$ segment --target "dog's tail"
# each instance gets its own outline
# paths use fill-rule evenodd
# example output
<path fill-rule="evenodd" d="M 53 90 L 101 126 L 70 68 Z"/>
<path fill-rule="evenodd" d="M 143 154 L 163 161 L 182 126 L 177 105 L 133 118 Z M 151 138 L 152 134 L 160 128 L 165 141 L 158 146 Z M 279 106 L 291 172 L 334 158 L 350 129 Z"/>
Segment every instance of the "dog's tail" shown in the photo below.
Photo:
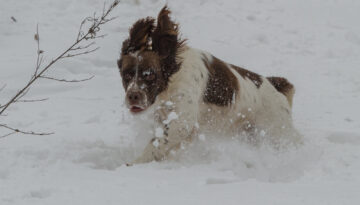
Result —
<path fill-rule="evenodd" d="M 267 77 L 267 78 L 271 84 L 275 87 L 277 91 L 283 94 L 287 99 L 290 106 L 291 107 L 292 107 L 293 97 L 295 92 L 295 88 L 294 87 L 287 79 L 280 77 Z"/>

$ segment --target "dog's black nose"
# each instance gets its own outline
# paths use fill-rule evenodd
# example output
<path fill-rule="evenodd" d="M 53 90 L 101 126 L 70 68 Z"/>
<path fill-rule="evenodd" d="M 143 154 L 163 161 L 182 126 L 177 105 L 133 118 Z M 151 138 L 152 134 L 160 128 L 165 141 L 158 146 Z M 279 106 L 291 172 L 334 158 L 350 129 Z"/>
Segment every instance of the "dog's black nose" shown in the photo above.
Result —
<path fill-rule="evenodd" d="M 140 103 L 143 99 L 141 98 L 143 98 L 141 93 L 137 91 L 132 91 L 134 92 L 128 93 L 128 100 L 130 105 L 136 105 L 140 104 Z"/>

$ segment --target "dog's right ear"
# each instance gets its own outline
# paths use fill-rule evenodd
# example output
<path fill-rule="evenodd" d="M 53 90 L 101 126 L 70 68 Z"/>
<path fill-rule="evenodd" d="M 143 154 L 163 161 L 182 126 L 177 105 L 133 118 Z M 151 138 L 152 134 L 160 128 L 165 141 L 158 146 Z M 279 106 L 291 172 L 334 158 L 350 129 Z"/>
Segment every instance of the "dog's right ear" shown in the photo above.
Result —
<path fill-rule="evenodd" d="M 146 49 L 151 50 L 151 45 L 149 45 L 152 32 L 154 28 L 154 24 L 155 20 L 150 17 L 146 17 L 148 18 L 138 20 L 131 28 L 129 34 L 129 38 L 124 41 L 122 47 L 122 55 L 125 55 L 132 52 L 146 50 Z"/>
<path fill-rule="evenodd" d="M 154 51 L 158 52 L 160 56 L 165 58 L 169 56 L 175 56 L 176 52 L 176 50 L 180 47 L 183 42 L 178 37 L 178 24 L 171 20 L 170 16 L 169 16 L 171 12 L 166 5 L 161 10 L 158 15 L 157 21 L 157 25 L 153 33 L 152 34 L 152 39 L 153 43 L 152 47 Z"/>

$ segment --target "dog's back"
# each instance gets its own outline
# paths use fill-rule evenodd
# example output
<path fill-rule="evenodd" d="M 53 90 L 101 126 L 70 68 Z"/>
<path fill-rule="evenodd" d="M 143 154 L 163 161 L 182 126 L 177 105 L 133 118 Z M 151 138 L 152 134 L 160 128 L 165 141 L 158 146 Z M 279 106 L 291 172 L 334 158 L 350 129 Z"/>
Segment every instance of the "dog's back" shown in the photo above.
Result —
<path fill-rule="evenodd" d="M 277 90 L 278 91 L 286 96 L 288 101 L 290 105 L 292 107 L 293 97 L 295 93 L 295 89 L 293 85 L 286 79 L 282 77 L 267 77 L 267 78 L 271 83 Z"/>
<path fill-rule="evenodd" d="M 192 93 L 194 100 L 199 102 L 197 110 L 193 110 L 198 118 L 200 132 L 214 133 L 235 135 L 244 133 L 253 137 L 259 137 L 259 134 L 268 136 L 268 138 L 276 138 L 277 144 L 279 139 L 294 135 L 297 142 L 300 137 L 292 126 L 291 111 L 292 98 L 294 93 L 294 86 L 284 78 L 278 77 L 270 77 L 266 78 L 248 70 L 225 62 L 217 58 L 206 52 L 188 47 L 181 51 L 179 59 L 183 62 L 179 72 L 175 74 L 170 81 L 172 85 L 176 85 L 177 91 L 183 88 L 182 84 L 194 87 Z"/>

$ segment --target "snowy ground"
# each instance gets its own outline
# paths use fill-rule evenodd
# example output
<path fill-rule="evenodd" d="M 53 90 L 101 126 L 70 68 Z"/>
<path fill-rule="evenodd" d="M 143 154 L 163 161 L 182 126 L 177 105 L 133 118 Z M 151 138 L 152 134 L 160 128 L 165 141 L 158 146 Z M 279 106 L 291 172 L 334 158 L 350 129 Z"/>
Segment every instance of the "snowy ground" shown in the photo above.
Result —
<path fill-rule="evenodd" d="M 44 131 L 55 131 L 53 136 L 35 136 L 13 135 L 0 140 L 0 204 L 47 204 L 247 204 L 360 204 L 360 198 L 360 83 L 360 34 L 359 19 L 360 1 L 352 0 L 256 0 L 208 0 L 168 1 L 176 20 L 181 23 L 181 30 L 189 45 L 209 51 L 225 61 L 245 67 L 264 75 L 284 76 L 294 83 L 297 89 L 294 106 L 294 121 L 299 130 L 305 135 L 306 143 L 302 148 L 279 153 L 266 148 L 256 149 L 235 140 L 208 136 L 203 140 L 198 140 L 172 160 L 129 167 L 122 166 L 140 153 L 146 139 L 146 130 L 140 130 L 134 126 L 134 120 L 123 104 L 124 93 L 116 65 L 121 43 L 126 36 L 129 26 L 137 19 L 148 15 L 155 16 L 165 2 L 156 0 L 123 1 L 113 13 L 118 18 L 104 27 L 104 32 L 110 34 L 97 42 L 102 49 L 93 54 L 63 61 L 54 67 L 51 75 L 61 78 L 76 79 L 96 75 L 91 81 L 75 84 L 66 84 L 44 80 L 37 82 L 27 97 L 33 99 L 50 97 L 49 101 L 14 105 L 8 111 L 8 116 L 0 118 L 0 122 L 27 130 Z M 4 102 L 27 82 L 34 68 L 36 57 L 36 44 L 32 37 L 39 22 L 42 48 L 49 60 L 63 50 L 75 39 L 79 23 L 84 17 L 102 9 L 102 0 L 60 0 L 14 1 L 0 0 L 0 86 L 7 84 L 6 89 L 0 93 L 0 102 Z M 11 19 L 12 15 L 18 20 L 15 24 Z M 0 130 L 0 135 L 5 134 L 5 130 Z"/>

